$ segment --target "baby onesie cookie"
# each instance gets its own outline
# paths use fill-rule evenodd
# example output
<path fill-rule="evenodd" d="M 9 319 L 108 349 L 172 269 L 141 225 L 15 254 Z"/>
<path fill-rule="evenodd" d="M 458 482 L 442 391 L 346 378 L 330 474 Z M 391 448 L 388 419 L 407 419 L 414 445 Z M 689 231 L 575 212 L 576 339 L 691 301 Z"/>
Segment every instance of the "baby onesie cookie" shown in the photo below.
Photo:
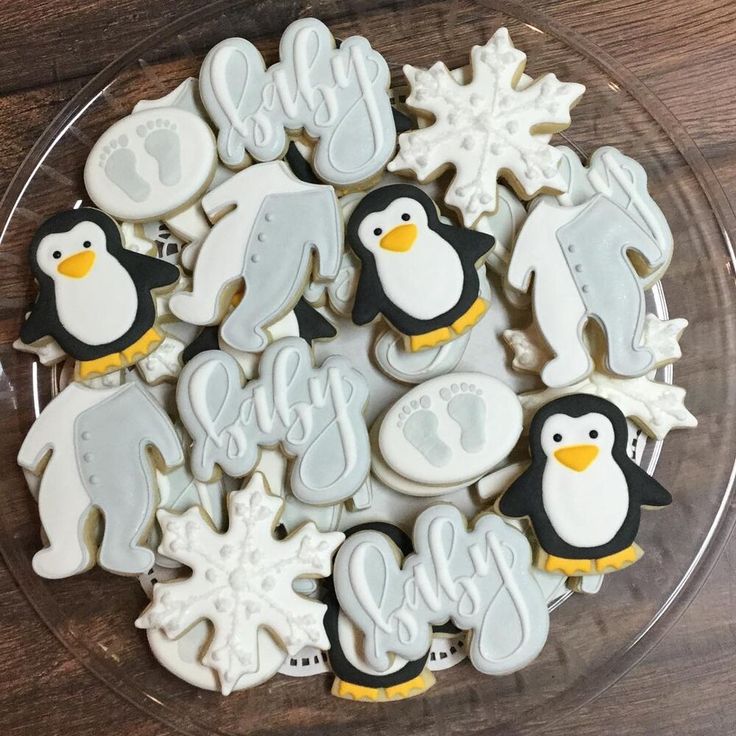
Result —
<path fill-rule="evenodd" d="M 202 481 L 214 476 L 216 466 L 236 478 L 249 473 L 258 461 L 260 448 L 280 446 L 293 461 L 290 478 L 292 491 L 299 500 L 317 505 L 331 504 L 346 500 L 359 490 L 367 477 L 370 465 L 370 446 L 363 411 L 369 394 L 365 378 L 342 357 L 332 356 L 316 369 L 308 344 L 300 338 L 284 338 L 268 346 L 261 359 L 258 377 L 242 385 L 241 370 L 235 358 L 221 351 L 205 352 L 193 358 L 182 371 L 177 389 L 177 403 L 181 418 L 194 441 L 191 459 L 192 473 Z"/>
<path fill-rule="evenodd" d="M 443 375 L 416 386 L 390 407 L 380 421 L 377 449 L 385 463 L 394 471 L 408 480 L 427 486 L 426 495 L 434 495 L 433 487 L 466 485 L 484 475 L 513 449 L 522 431 L 522 415 L 521 404 L 513 391 L 500 381 L 480 373 L 463 372 Z"/>
<path fill-rule="evenodd" d="M 503 675 L 517 671 L 536 658 L 546 642 L 549 625 L 549 615 L 543 593 L 531 574 L 531 548 L 524 535 L 493 514 L 480 515 L 469 530 L 461 513 L 449 503 L 427 508 L 416 520 L 413 537 L 415 552 L 405 558 L 388 537 L 375 531 L 362 531 L 345 540 L 335 559 L 333 579 L 338 600 L 342 609 L 365 635 L 364 655 L 369 664 L 381 670 L 388 668 L 394 657 L 416 659 L 429 651 L 433 625 L 449 621 L 468 633 L 468 655 L 475 668 L 486 674 Z"/>
<path fill-rule="evenodd" d="M 359 202 L 349 218 L 347 232 L 348 243 L 362 263 L 352 315 L 354 324 L 363 325 L 373 321 L 380 313 L 399 332 L 406 337 L 407 350 L 416 351 L 447 343 L 472 328 L 485 314 L 489 304 L 479 296 L 480 286 L 476 268 L 494 244 L 493 237 L 440 222 L 434 202 L 424 191 L 413 185 L 391 185 L 374 189 Z"/>
<path fill-rule="evenodd" d="M 667 506 L 672 500 L 670 494 L 626 455 L 628 434 L 625 417 L 619 409 L 605 399 L 583 394 L 576 394 L 554 400 L 536 412 L 530 427 L 529 439 L 532 464 L 502 495 L 497 504 L 498 512 L 511 517 L 528 517 L 539 544 L 537 564 L 545 570 L 570 575 L 601 574 L 621 569 L 637 561 L 643 553 L 635 541 L 639 529 L 641 507 Z"/>
<path fill-rule="evenodd" d="M 320 179 L 341 187 L 357 185 L 373 178 L 382 171 L 395 149 L 396 129 L 388 92 L 390 76 L 387 64 L 364 37 L 354 36 L 342 40 L 338 49 L 328 28 L 316 18 L 304 18 L 291 23 L 283 33 L 279 47 L 280 61 L 267 69 L 259 51 L 248 40 L 233 38 L 221 42 L 208 53 L 200 71 L 200 90 L 203 101 L 219 132 L 218 150 L 223 163 L 236 168 L 243 166 L 249 154 L 258 161 L 269 161 L 283 157 L 289 141 L 287 132 L 302 131 L 316 142 L 312 165 Z"/>
<path fill-rule="evenodd" d="M 331 573 L 331 555 L 344 538 L 341 532 L 322 533 L 309 523 L 284 539 L 275 539 L 274 532 L 283 502 L 270 495 L 262 475 L 257 472 L 243 490 L 230 494 L 228 501 L 229 528 L 221 534 L 213 530 L 196 507 L 180 515 L 160 510 L 158 516 L 164 535 L 160 551 L 191 568 L 194 572 L 190 578 L 154 585 L 152 602 L 136 621 L 136 627 L 161 629 L 170 638 L 175 638 L 202 619 L 210 621 L 215 631 L 201 662 L 217 672 L 223 695 L 229 694 L 243 675 L 253 674 L 259 667 L 259 629 L 266 628 L 287 653 L 293 655 L 306 645 L 330 648 L 323 624 L 326 606 L 295 593 L 292 584 L 300 577 L 326 577 Z"/>
<path fill-rule="evenodd" d="M 507 273 L 508 284 L 522 291 L 532 290 L 535 322 L 555 357 L 544 366 L 540 375 L 547 386 L 558 387 L 574 384 L 589 375 L 594 365 L 583 335 L 586 323 L 594 319 L 606 335 L 606 346 L 603 359 L 606 370 L 614 374 L 627 377 L 642 376 L 655 366 L 654 355 L 642 343 L 645 313 L 644 286 L 629 257 L 631 251 L 637 252 L 654 268 L 666 260 L 666 252 L 622 208 L 602 195 L 597 195 L 586 203 L 572 207 L 561 207 L 545 202 L 540 203 L 528 217 L 517 239 Z M 531 287 L 532 272 L 536 276 Z"/>
<path fill-rule="evenodd" d="M 90 208 L 80 208 L 53 215 L 37 230 L 30 247 L 30 265 L 39 287 L 39 294 L 21 330 L 22 342 L 29 344 L 46 339 L 54 339 L 64 351 L 78 361 L 78 376 L 84 378 L 113 371 L 133 364 L 154 350 L 164 339 L 156 324 L 157 317 L 153 291 L 174 287 L 180 276 L 177 266 L 124 249 L 118 224 L 101 211 Z"/>
<path fill-rule="evenodd" d="M 497 210 L 497 178 L 502 175 L 521 198 L 529 199 L 544 190 L 560 191 L 565 184 L 558 170 L 561 154 L 540 134 L 559 132 L 570 125 L 570 111 L 586 89 L 581 84 L 559 82 L 554 74 L 546 74 L 521 90 L 517 86 L 526 62 L 526 54 L 514 48 L 506 28 L 500 28 L 484 46 L 474 46 L 471 52 L 473 80 L 466 84 L 458 83 L 444 64 L 439 61 L 427 71 L 405 64 L 404 71 L 412 90 L 406 104 L 420 113 L 434 116 L 432 125 L 399 135 L 399 153 L 388 165 L 388 171 L 412 171 L 422 183 L 436 178 L 448 168 L 453 167 L 456 173 L 445 195 L 445 203 L 459 212 L 466 227 L 472 226 L 482 214 Z"/>
<path fill-rule="evenodd" d="M 50 544 L 34 556 L 33 567 L 36 573 L 46 578 L 62 578 L 85 571 L 95 564 L 117 574 L 138 574 L 151 568 L 155 556 L 144 544 L 152 523 L 157 500 L 155 468 L 173 468 L 185 462 L 181 443 L 168 416 L 143 388 L 135 384 L 93 389 L 73 382 L 48 404 L 30 429 L 19 451 L 18 465 L 42 477 L 38 500 L 41 523 Z M 104 536 L 97 550 L 94 510 L 101 511 L 105 521 Z"/>
<path fill-rule="evenodd" d="M 136 112 L 116 122 L 100 137 L 91 150 L 85 166 L 84 181 L 89 196 L 100 209 L 121 220 L 136 222 L 161 219 L 165 216 L 177 212 L 198 199 L 208 186 L 214 174 L 217 158 L 214 136 L 208 125 L 197 114 L 173 107 L 152 109 Z"/>
<path fill-rule="evenodd" d="M 192 292 L 175 294 L 170 303 L 172 312 L 181 319 L 192 324 L 205 325 L 216 324 L 224 315 L 237 291 L 245 284 L 245 292 L 221 325 L 220 334 L 223 340 L 238 351 L 261 352 L 269 342 L 264 330 L 293 308 L 301 296 L 313 267 L 313 256 L 318 257 L 314 269 L 317 278 L 327 280 L 337 276 L 342 254 L 342 221 L 334 191 L 330 186 L 307 184 L 297 179 L 282 161 L 251 166 L 207 194 L 201 202 L 205 212 L 215 223 L 202 245 L 194 266 Z"/>

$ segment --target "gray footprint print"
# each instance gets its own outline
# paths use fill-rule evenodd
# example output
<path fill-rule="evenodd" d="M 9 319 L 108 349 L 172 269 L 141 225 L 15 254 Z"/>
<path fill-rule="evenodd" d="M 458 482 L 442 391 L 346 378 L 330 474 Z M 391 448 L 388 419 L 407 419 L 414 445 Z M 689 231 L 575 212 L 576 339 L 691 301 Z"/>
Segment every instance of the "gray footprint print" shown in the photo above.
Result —
<path fill-rule="evenodd" d="M 410 444 L 421 453 L 426 460 L 435 467 L 444 467 L 452 458 L 451 449 L 441 440 L 438 434 L 439 421 L 431 407 L 431 399 L 425 396 L 416 401 L 412 401 L 402 408 L 397 426 L 403 431 L 403 435 Z"/>
<path fill-rule="evenodd" d="M 145 151 L 156 160 L 158 167 L 158 176 L 161 183 L 166 186 L 173 186 L 179 183 L 181 178 L 181 149 L 179 135 L 175 125 L 168 120 L 161 118 L 157 118 L 139 126 L 136 131 L 138 136 L 143 139 Z"/>
<path fill-rule="evenodd" d="M 482 397 L 482 391 L 473 384 L 462 383 L 453 384 L 448 388 L 441 389 L 440 396 L 447 404 L 448 415 L 458 424 L 461 430 L 461 444 L 464 450 L 469 453 L 476 453 L 482 450 L 485 444 L 485 430 L 486 408 L 485 401 Z"/>
<path fill-rule="evenodd" d="M 137 168 L 137 159 L 135 153 L 130 149 L 128 136 L 122 135 L 104 147 L 103 151 L 100 157 L 100 165 L 103 169 L 107 178 L 117 186 L 134 202 L 144 202 L 150 194 L 150 186 L 139 174 Z"/>

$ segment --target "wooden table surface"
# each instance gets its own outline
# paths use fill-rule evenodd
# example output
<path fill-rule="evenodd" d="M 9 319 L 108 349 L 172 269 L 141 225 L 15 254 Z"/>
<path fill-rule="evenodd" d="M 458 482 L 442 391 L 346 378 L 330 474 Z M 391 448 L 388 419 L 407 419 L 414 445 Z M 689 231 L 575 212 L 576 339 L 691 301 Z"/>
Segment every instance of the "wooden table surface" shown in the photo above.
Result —
<path fill-rule="evenodd" d="M 527 0 L 554 19 L 586 35 L 639 76 L 682 122 L 719 178 L 729 199 L 736 203 L 736 4 L 731 0 Z M 2 0 L 0 14 L 0 181 L 5 185 L 36 138 L 66 102 L 100 68 L 143 37 L 183 13 L 206 4 L 205 0 L 40 0 Z M 732 540 L 697 598 L 667 636 L 632 672 L 593 702 L 571 713 L 563 722 L 546 730 L 546 735 L 624 733 L 628 736 L 660 734 L 728 736 L 736 732 L 736 541 Z M 126 702 L 93 677 L 52 636 L 24 598 L 3 564 L 0 569 L 0 734 L 164 736 L 170 732 Z"/>

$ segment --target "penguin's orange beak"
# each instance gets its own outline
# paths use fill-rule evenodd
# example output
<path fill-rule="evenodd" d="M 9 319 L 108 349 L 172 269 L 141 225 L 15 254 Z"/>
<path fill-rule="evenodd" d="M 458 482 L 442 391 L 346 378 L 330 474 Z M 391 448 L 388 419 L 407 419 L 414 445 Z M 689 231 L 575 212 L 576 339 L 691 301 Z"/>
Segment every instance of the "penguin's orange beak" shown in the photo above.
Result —
<path fill-rule="evenodd" d="M 411 248 L 417 238 L 418 230 L 416 225 L 409 223 L 401 225 L 395 227 L 383 236 L 379 242 L 381 248 L 394 252 L 406 252 Z"/>
<path fill-rule="evenodd" d="M 599 448 L 595 445 L 585 444 L 587 445 L 573 445 L 562 448 L 554 452 L 554 457 L 563 465 L 577 472 L 581 472 L 587 469 L 594 461 L 599 453 Z"/>
<path fill-rule="evenodd" d="M 78 252 L 73 255 L 66 258 L 58 266 L 57 271 L 63 275 L 73 278 L 83 278 L 89 273 L 94 263 L 96 256 L 94 252 L 89 250 L 84 250 Z"/>

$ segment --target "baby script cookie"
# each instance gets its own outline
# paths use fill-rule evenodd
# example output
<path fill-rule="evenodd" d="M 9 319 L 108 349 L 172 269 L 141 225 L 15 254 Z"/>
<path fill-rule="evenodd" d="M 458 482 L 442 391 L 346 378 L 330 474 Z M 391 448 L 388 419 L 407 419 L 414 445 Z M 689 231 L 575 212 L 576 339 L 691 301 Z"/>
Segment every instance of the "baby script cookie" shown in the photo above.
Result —
<path fill-rule="evenodd" d="M 517 239 L 507 273 L 508 284 L 521 291 L 532 290 L 535 323 L 555 356 L 541 370 L 541 378 L 548 387 L 559 387 L 573 384 L 588 376 L 595 367 L 583 335 L 587 321 L 594 320 L 605 333 L 604 366 L 612 374 L 628 377 L 642 376 L 656 366 L 655 356 L 643 343 L 645 312 L 644 284 L 634 268 L 629 255 L 634 250 L 653 268 L 667 261 L 667 253 L 628 213 L 603 195 L 597 195 L 584 204 L 567 208 L 543 201 L 530 213 Z"/>
<path fill-rule="evenodd" d="M 404 72 L 412 88 L 406 103 L 420 115 L 428 113 L 434 117 L 432 125 L 404 133 L 399 138 L 399 153 L 388 165 L 389 171 L 412 171 L 422 183 L 434 179 L 450 167 L 455 167 L 455 176 L 447 189 L 445 203 L 459 212 L 466 227 L 472 226 L 482 214 L 495 212 L 497 205 L 497 178 L 503 175 L 519 197 L 529 199 L 543 190 L 560 191 L 565 184 L 557 168 L 562 155 L 540 134 L 559 132 L 570 125 L 570 111 L 585 91 L 584 85 L 560 82 L 554 74 L 546 74 L 522 89 L 516 87 L 524 69 L 527 55 L 514 48 L 506 28 L 500 28 L 484 46 L 474 46 L 471 52 L 473 79 L 467 84 L 458 83 L 444 63 L 438 62 L 426 71 L 405 64 Z"/>
<path fill-rule="evenodd" d="M 78 376 L 83 379 L 117 370 L 141 360 L 163 342 L 164 336 L 158 328 L 154 293 L 173 288 L 180 276 L 179 268 L 169 263 L 130 251 L 123 247 L 120 229 L 115 221 L 101 211 L 91 208 L 81 208 L 56 214 L 43 223 L 34 236 L 29 253 L 31 268 L 39 287 L 39 295 L 21 329 L 21 340 L 28 345 L 46 339 L 54 339 L 63 351 L 78 361 Z"/>
<path fill-rule="evenodd" d="M 353 322 L 358 325 L 368 324 L 380 314 L 405 338 L 407 350 L 416 351 L 447 343 L 472 328 L 485 314 L 489 303 L 479 296 L 480 288 L 477 268 L 494 244 L 494 237 L 440 222 L 435 204 L 423 190 L 413 185 L 391 185 L 374 189 L 358 203 L 348 221 L 347 234 L 348 243 L 362 262 L 352 315 Z"/>
<path fill-rule="evenodd" d="M 290 476 L 291 490 L 300 501 L 319 505 L 332 504 L 348 499 L 362 487 L 370 469 L 370 444 L 363 414 L 368 396 L 368 386 L 363 376 L 342 357 L 332 356 L 316 369 L 308 344 L 300 338 L 283 338 L 270 345 L 263 354 L 259 368 L 259 377 L 242 385 L 241 370 L 235 358 L 221 351 L 209 351 L 197 355 L 183 369 L 177 389 L 177 403 L 181 418 L 194 441 L 191 457 L 193 475 L 202 481 L 212 478 L 217 464 L 229 475 L 241 478 L 252 471 L 259 459 L 260 448 L 280 445 L 293 462 Z"/>
<path fill-rule="evenodd" d="M 499 380 L 479 373 L 459 372 L 437 377 L 415 387 L 390 407 L 381 420 L 378 435 L 378 450 L 383 461 L 397 474 L 420 485 L 426 495 L 435 495 L 438 487 L 459 487 L 475 481 L 502 460 L 514 447 L 522 431 L 522 407 L 514 392 Z"/>
<path fill-rule="evenodd" d="M 404 558 L 388 537 L 376 531 L 363 531 L 349 537 L 337 553 L 333 574 L 335 589 L 341 608 L 365 636 L 364 655 L 368 663 L 380 670 L 388 669 L 394 657 L 415 660 L 430 650 L 433 624 L 451 623 L 469 632 L 468 653 L 472 664 L 484 674 L 505 675 L 523 668 L 537 656 L 546 642 L 549 625 L 549 615 L 543 593 L 531 574 L 531 548 L 524 535 L 493 514 L 482 514 L 469 530 L 461 513 L 449 503 L 429 507 L 416 520 L 413 537 L 415 552 Z"/>
<path fill-rule="evenodd" d="M 537 411 L 531 423 L 529 437 L 532 464 L 500 497 L 496 507 L 503 515 L 517 518 L 528 517 L 539 544 L 537 563 L 544 570 L 571 575 L 600 574 L 618 570 L 635 562 L 642 556 L 642 549 L 634 542 L 640 525 L 640 507 L 658 507 L 671 503 L 671 495 L 631 459 L 626 452 L 628 433 L 625 417 L 617 407 L 604 399 L 584 394 L 576 394 L 554 400 Z"/>
<path fill-rule="evenodd" d="M 135 383 L 109 388 L 90 388 L 73 382 L 48 404 L 30 429 L 19 451 L 18 465 L 42 477 L 38 498 L 40 519 L 49 544 L 33 557 L 33 567 L 36 573 L 47 578 L 67 577 L 87 570 L 97 562 L 108 571 L 120 574 L 137 574 L 148 570 L 154 564 L 154 553 L 143 545 L 152 526 L 157 500 L 154 467 L 171 468 L 184 464 L 184 455 L 179 438 L 168 416 L 145 390 Z M 104 534 L 98 550 L 93 510 L 99 510 L 104 515 Z"/>
<path fill-rule="evenodd" d="M 307 524 L 284 539 L 275 539 L 274 534 L 283 501 L 270 495 L 262 474 L 256 473 L 245 489 L 230 494 L 228 501 L 229 528 L 222 535 L 214 530 L 195 507 L 180 515 L 160 510 L 158 516 L 164 535 L 160 551 L 167 556 L 178 560 L 193 570 L 192 577 L 154 585 L 152 602 L 136 621 L 136 627 L 161 629 L 170 638 L 176 638 L 203 618 L 210 621 L 215 631 L 201 662 L 218 673 L 222 694 L 229 695 L 243 676 L 259 671 L 260 629 L 266 628 L 286 652 L 292 656 L 306 645 L 327 649 L 329 644 L 323 625 L 325 605 L 297 594 L 292 586 L 300 577 L 326 577 L 331 573 L 331 555 L 345 537 L 341 532 L 322 533 L 312 524 Z"/>
<path fill-rule="evenodd" d="M 267 69 L 259 51 L 247 40 L 236 38 L 227 39 L 213 48 L 205 58 L 200 74 L 200 90 L 203 102 L 219 131 L 218 150 L 223 163 L 238 168 L 247 163 L 249 154 L 259 161 L 270 161 L 284 156 L 289 140 L 287 132 L 303 131 L 316 142 L 312 165 L 319 178 L 338 186 L 354 186 L 373 178 L 381 172 L 395 150 L 396 130 L 389 95 L 390 74 L 385 59 L 361 36 L 352 36 L 342 40 L 338 49 L 328 28 L 316 18 L 304 18 L 291 23 L 283 33 L 279 48 L 280 62 Z"/>
<path fill-rule="evenodd" d="M 290 311 L 299 300 L 313 269 L 317 279 L 328 280 L 337 276 L 342 258 L 343 227 L 339 207 L 332 187 L 305 183 L 296 178 L 282 161 L 250 166 L 208 193 L 202 200 L 202 206 L 214 225 L 202 245 L 194 266 L 192 292 L 173 295 L 169 307 L 177 317 L 192 324 L 213 325 L 222 319 L 236 294 L 245 283 L 245 292 L 220 326 L 222 340 L 237 350 L 259 353 L 269 344 L 265 329 Z"/>

